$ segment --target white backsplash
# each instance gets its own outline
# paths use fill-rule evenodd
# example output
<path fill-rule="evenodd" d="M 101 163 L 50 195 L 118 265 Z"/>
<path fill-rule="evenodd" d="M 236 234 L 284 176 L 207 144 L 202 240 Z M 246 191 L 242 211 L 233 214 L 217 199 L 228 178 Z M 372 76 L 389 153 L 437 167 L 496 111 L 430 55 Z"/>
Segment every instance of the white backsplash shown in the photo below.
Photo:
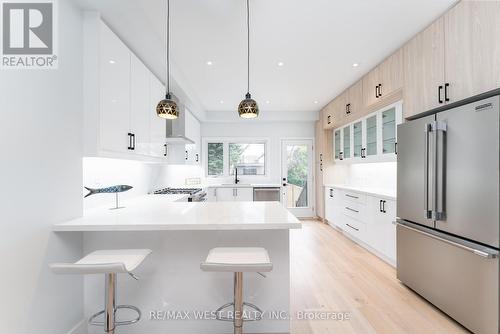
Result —
<path fill-rule="evenodd" d="M 335 164 L 328 166 L 325 170 L 325 184 L 340 184 L 361 187 L 378 188 L 394 190 L 396 189 L 397 175 L 397 162 L 384 162 L 382 163 L 345 164 Z"/>
<path fill-rule="evenodd" d="M 200 166 L 190 165 L 162 165 L 156 175 L 153 175 L 153 181 L 152 183 L 155 188 L 174 187 L 186 187 L 186 179 L 193 178 L 199 178 L 202 183 L 204 182 L 203 174 L 203 170 Z"/>

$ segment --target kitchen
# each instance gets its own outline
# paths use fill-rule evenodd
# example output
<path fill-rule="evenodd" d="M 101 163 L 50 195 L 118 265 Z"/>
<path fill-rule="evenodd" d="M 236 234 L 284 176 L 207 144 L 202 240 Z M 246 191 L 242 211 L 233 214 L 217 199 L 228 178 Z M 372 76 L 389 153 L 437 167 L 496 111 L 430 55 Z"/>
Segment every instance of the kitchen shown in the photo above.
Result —
<path fill-rule="evenodd" d="M 248 0 L 189 1 L 47 0 L 27 3 L 5 0 L 0 2 L 3 17 L 0 120 L 4 151 L 2 169 L 2 243 L 3 259 L 1 285 L 1 331 L 20 333 L 196 333 L 499 333 L 499 189 L 500 1 L 323 1 L 299 2 Z"/>

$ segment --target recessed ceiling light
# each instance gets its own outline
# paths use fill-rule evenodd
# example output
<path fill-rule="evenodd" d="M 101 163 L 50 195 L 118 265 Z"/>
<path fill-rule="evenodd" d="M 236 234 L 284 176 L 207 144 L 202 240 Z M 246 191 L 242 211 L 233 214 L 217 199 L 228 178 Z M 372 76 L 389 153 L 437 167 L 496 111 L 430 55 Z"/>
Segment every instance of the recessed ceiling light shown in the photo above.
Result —
<path fill-rule="evenodd" d="M 113 60 L 109 60 L 110 65 L 111 64 L 115 64 L 116 62 Z"/>
<path fill-rule="evenodd" d="M 266 104 L 270 104 L 270 101 L 268 100 L 265 101 Z"/>
<path fill-rule="evenodd" d="M 357 63 L 353 63 L 352 66 L 353 67 L 355 68 L 359 66 L 359 64 Z"/>
<path fill-rule="evenodd" d="M 208 61 L 205 63 L 209 66 L 213 65 L 213 62 L 209 60 L 210 61 Z"/>
<path fill-rule="evenodd" d="M 318 101 L 314 101 L 314 104 L 318 104 L 319 102 Z"/>
<path fill-rule="evenodd" d="M 284 62 L 280 61 L 277 63 L 277 66 L 282 67 L 284 66 Z"/>

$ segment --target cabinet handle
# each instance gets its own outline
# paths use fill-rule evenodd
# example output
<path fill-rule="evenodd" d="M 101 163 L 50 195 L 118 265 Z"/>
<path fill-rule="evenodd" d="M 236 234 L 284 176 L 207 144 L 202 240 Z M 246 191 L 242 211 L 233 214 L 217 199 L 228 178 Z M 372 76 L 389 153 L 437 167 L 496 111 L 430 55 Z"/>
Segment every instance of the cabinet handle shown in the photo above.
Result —
<path fill-rule="evenodd" d="M 323 163 L 320 163 L 320 171 L 323 171 Z"/>
<path fill-rule="evenodd" d="M 132 134 L 132 150 L 135 150 L 136 146 L 135 148 L 136 145 L 135 134 Z"/>
<path fill-rule="evenodd" d="M 195 155 L 196 159 L 195 157 L 196 162 L 199 162 L 199 154 L 198 153 Z"/>
<path fill-rule="evenodd" d="M 329 189 L 330 197 L 333 198 L 333 189 L 331 188 Z"/>
<path fill-rule="evenodd" d="M 328 115 L 327 118 L 327 124 L 331 124 L 331 115 Z"/>
<path fill-rule="evenodd" d="M 397 143 L 396 141 L 395 144 L 395 152 L 396 156 L 398 153 L 398 149 L 396 148 L 398 148 Z"/>
<path fill-rule="evenodd" d="M 382 84 L 379 84 L 379 97 L 382 97 L 383 93 L 382 95 Z"/>
<path fill-rule="evenodd" d="M 359 211 L 351 208 L 349 207 L 344 207 L 348 210 L 356 213 L 359 213 Z"/>
<path fill-rule="evenodd" d="M 441 85 L 439 86 L 438 87 L 438 101 L 440 105 L 441 103 L 442 105 L 443 101 L 441 98 L 441 92 L 443 88 L 443 86 Z"/>
<path fill-rule="evenodd" d="M 129 133 L 127 134 L 129 138 L 129 144 L 127 148 L 128 150 L 132 150 L 132 133 Z"/>
<path fill-rule="evenodd" d="M 361 151 L 361 158 L 366 158 L 365 152 L 366 150 L 366 148 L 362 148 Z"/>
<path fill-rule="evenodd" d="M 351 104 L 349 103 L 347 104 L 346 105 L 346 113 L 348 116 L 351 112 L 351 108 L 350 110 Z"/>
<path fill-rule="evenodd" d="M 378 98 L 379 97 L 378 94 L 378 86 L 379 85 L 375 86 L 375 97 Z"/>
<path fill-rule="evenodd" d="M 164 157 L 167 157 L 168 151 L 167 144 L 164 144 L 164 149 L 165 147 L 164 153 Z"/>
<path fill-rule="evenodd" d="M 359 229 L 354 227 L 349 224 L 346 223 L 346 226 L 350 227 L 350 228 L 355 230 L 358 231 L 359 231 Z"/>
<path fill-rule="evenodd" d="M 324 154 L 320 153 L 320 162 L 323 162 L 323 155 Z"/>
<path fill-rule="evenodd" d="M 186 149 L 185 154 L 185 160 L 188 160 L 188 152 Z"/>
<path fill-rule="evenodd" d="M 348 194 L 345 194 L 346 197 L 354 198 L 355 199 L 359 199 L 359 197 L 357 196 L 352 195 Z"/>
<path fill-rule="evenodd" d="M 450 100 L 448 96 L 448 88 L 450 85 L 449 83 L 445 83 L 444 88 L 445 102 L 449 102 Z"/>
<path fill-rule="evenodd" d="M 340 152 L 339 155 L 339 159 L 342 160 L 343 160 L 343 152 Z"/>
<path fill-rule="evenodd" d="M 382 200 L 382 212 L 385 213 L 386 213 L 385 205 L 386 201 L 384 200 Z"/>
<path fill-rule="evenodd" d="M 379 212 L 383 212 L 382 206 L 382 202 L 384 201 L 380 200 L 379 201 Z"/>

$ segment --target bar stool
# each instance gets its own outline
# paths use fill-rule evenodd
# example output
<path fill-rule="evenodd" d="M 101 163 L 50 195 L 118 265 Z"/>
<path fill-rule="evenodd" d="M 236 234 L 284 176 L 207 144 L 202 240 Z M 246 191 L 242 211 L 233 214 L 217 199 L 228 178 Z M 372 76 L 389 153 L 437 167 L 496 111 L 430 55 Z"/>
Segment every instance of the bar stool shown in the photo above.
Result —
<path fill-rule="evenodd" d="M 137 307 L 130 305 L 120 305 L 116 306 L 116 294 L 117 274 L 122 273 L 126 273 L 138 281 L 138 277 L 131 272 L 136 269 L 152 251 L 148 249 L 122 249 L 120 250 L 100 250 L 92 252 L 75 263 L 56 263 L 49 265 L 53 272 L 57 274 L 105 274 L 105 309 L 89 317 L 89 324 L 104 327 L 104 333 L 111 334 L 115 334 L 115 330 L 116 326 L 129 325 L 136 323 L 141 319 L 141 312 Z M 137 312 L 137 317 L 131 320 L 121 321 L 116 321 L 116 312 L 120 309 L 129 309 Z M 104 315 L 104 320 L 100 321 L 94 320 L 99 316 Z"/>
<path fill-rule="evenodd" d="M 226 304 L 220 307 L 216 310 L 216 319 L 224 321 L 232 321 L 234 328 L 234 334 L 243 334 L 243 322 L 261 320 L 263 312 L 257 306 L 243 301 L 243 272 L 254 272 L 266 277 L 261 273 L 271 271 L 273 267 L 266 249 L 254 247 L 218 247 L 210 250 L 205 262 L 200 265 L 202 271 L 215 272 L 234 272 L 234 301 Z M 253 318 L 245 316 L 244 308 L 245 306 L 256 311 L 256 316 Z M 224 317 L 221 315 L 222 311 L 230 307 L 233 308 L 232 316 Z"/>

